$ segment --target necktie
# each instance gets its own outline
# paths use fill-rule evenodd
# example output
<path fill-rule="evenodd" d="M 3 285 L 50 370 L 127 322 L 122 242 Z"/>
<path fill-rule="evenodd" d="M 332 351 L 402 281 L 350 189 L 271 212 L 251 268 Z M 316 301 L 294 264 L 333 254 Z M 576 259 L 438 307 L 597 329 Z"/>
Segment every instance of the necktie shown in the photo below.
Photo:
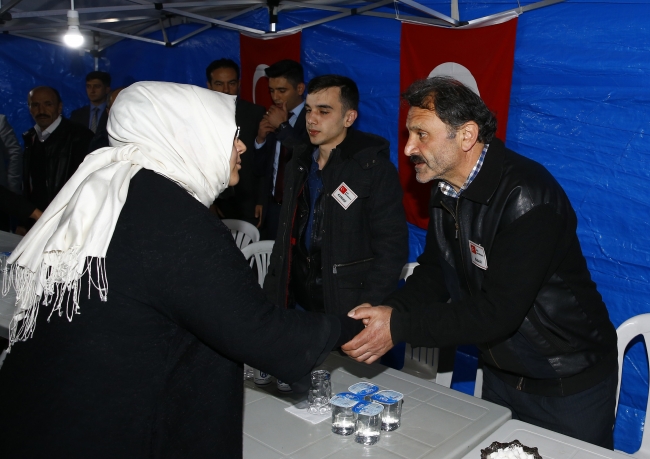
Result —
<path fill-rule="evenodd" d="M 280 152 L 278 162 L 278 166 L 276 176 L 275 188 L 274 193 L 274 198 L 276 202 L 281 203 L 283 199 L 284 185 L 284 173 L 286 165 L 291 156 L 291 150 L 280 143 Z M 288 120 L 291 120 L 295 113 L 290 113 Z"/>
<path fill-rule="evenodd" d="M 93 133 L 95 133 L 97 129 L 98 119 L 98 113 L 99 109 L 95 106 L 92 111 L 93 112 L 92 114 L 90 128 Z"/>

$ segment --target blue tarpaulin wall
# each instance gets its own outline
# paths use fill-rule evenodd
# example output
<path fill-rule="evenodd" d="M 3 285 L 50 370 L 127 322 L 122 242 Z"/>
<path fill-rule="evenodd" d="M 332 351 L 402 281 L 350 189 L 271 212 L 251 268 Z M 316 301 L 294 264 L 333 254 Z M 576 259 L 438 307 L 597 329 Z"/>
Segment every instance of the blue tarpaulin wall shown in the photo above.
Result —
<path fill-rule="evenodd" d="M 645 134 L 650 131 L 650 5 L 645 1 L 609 2 L 572 0 L 523 14 L 519 19 L 506 146 L 545 165 L 566 189 L 579 218 L 579 236 L 592 276 L 604 298 L 615 326 L 635 315 L 650 311 L 650 148 Z M 362 93 L 358 128 L 388 137 L 394 162 L 397 157 L 399 85 L 400 22 L 390 19 L 356 16 L 305 29 L 302 36 L 302 59 L 308 78 L 322 73 L 341 73 L 356 79 Z M 33 125 L 26 104 L 28 90 L 41 83 L 59 88 L 64 100 L 64 114 L 85 103 L 84 75 L 93 68 L 93 60 L 74 51 L 4 34 L 0 38 L 0 113 L 6 114 L 18 134 Z M 237 32 L 213 28 L 171 48 L 127 40 L 107 48 L 98 66 L 112 74 L 115 87 L 146 79 L 205 85 L 204 67 L 213 59 L 226 56 L 239 61 L 239 37 Z M 648 367 L 642 340 L 630 347 L 624 367 L 624 379 L 615 434 L 615 448 L 633 453 L 640 445 L 648 391 Z M 518 6 L 514 1 L 477 2 L 461 2 L 461 19 L 469 20 Z M 279 30 L 332 14 L 320 11 L 302 10 L 280 14 Z M 266 30 L 268 18 L 264 9 L 239 18 L 241 24 Z M 423 250 L 425 231 L 411 226 L 411 260 Z M 186 24 L 167 31 L 172 42 L 199 26 Z M 428 2 L 429 7 L 449 13 L 449 3 Z M 472 392 L 462 380 L 456 387 Z"/>

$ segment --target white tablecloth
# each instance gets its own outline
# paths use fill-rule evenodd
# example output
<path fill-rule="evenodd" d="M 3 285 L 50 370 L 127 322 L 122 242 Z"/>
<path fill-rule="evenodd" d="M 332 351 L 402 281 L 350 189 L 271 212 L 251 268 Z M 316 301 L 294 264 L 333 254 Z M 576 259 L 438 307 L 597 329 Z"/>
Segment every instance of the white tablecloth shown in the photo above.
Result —
<path fill-rule="evenodd" d="M 276 390 L 274 381 L 268 390 L 258 388 L 251 382 L 245 382 L 244 435 L 244 459 L 290 458 L 294 459 L 339 458 L 425 459 L 460 458 L 511 417 L 510 410 L 491 403 L 377 364 L 365 365 L 332 353 L 323 366 L 332 372 L 333 393 L 345 391 L 351 385 L 362 380 L 372 381 L 383 389 L 393 389 L 405 394 L 401 428 L 392 432 L 382 432 L 380 442 L 368 448 L 356 443 L 353 436 L 343 437 L 331 433 L 331 422 L 327 420 L 317 425 L 313 425 L 285 411 L 286 407 L 295 402 L 290 396 L 282 395 Z"/>
<path fill-rule="evenodd" d="M 509 420 L 490 435 L 462 459 L 480 459 L 481 455 L 480 451 L 495 441 L 506 443 L 517 439 L 525 446 L 538 448 L 539 455 L 544 459 L 618 459 L 629 458 L 630 456 L 606 449 L 517 420 Z"/>

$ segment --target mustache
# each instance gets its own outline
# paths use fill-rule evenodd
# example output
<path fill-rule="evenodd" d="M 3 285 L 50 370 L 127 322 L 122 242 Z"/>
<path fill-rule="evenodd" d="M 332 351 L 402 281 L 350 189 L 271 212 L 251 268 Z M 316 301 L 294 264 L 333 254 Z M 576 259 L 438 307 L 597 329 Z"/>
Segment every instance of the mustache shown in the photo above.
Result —
<path fill-rule="evenodd" d="M 423 157 L 419 155 L 412 155 L 410 158 L 411 163 L 416 164 L 416 165 L 419 164 L 425 163 L 425 161 Z"/>

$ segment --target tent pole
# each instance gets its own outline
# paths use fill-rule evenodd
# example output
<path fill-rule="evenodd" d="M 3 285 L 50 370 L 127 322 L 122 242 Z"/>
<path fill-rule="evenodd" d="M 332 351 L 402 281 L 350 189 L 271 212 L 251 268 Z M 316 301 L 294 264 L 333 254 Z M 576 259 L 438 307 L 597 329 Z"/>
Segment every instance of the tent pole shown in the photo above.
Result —
<path fill-rule="evenodd" d="M 459 7 L 458 0 L 451 0 L 451 17 L 457 21 L 461 20 L 460 19 L 459 12 Z"/>

